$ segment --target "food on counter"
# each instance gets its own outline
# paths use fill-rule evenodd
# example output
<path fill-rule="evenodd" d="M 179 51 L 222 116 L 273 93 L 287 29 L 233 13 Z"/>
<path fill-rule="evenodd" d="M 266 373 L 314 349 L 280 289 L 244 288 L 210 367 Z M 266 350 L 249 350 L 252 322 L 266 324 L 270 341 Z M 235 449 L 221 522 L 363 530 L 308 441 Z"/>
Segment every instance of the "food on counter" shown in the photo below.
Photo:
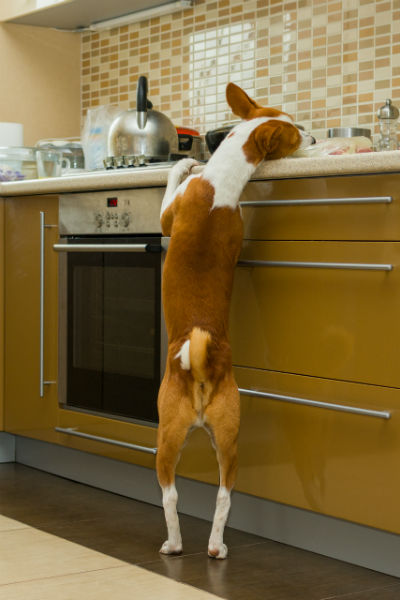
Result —
<path fill-rule="evenodd" d="M 320 140 L 317 140 L 315 144 L 299 150 L 292 155 L 294 157 L 315 157 L 335 155 L 352 154 L 364 153 L 373 151 L 372 142 L 369 138 L 361 136 L 356 137 L 338 137 Z"/>
<path fill-rule="evenodd" d="M 0 181 L 17 181 L 25 179 L 25 175 L 20 172 L 21 171 L 11 169 L 9 165 L 5 164 L 0 164 Z"/>

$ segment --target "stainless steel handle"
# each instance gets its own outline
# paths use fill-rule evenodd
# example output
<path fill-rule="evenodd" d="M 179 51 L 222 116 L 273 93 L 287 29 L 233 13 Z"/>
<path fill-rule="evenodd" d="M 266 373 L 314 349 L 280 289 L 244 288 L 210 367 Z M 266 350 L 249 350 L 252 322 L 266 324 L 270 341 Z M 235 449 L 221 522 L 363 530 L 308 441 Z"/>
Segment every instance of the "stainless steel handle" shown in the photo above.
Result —
<path fill-rule="evenodd" d="M 240 394 L 256 397 L 267 398 L 280 401 L 285 402 L 309 406 L 342 412 L 355 414 L 379 418 L 387 420 L 391 418 L 391 413 L 388 411 L 380 411 L 369 409 L 360 408 L 352 406 L 336 404 L 335 403 L 323 402 L 292 396 L 283 395 L 279 394 L 248 389 L 240 388 L 239 389 Z"/>
<path fill-rule="evenodd" d="M 88 433 L 78 431 L 76 428 L 69 428 L 55 427 L 56 431 L 61 433 L 95 441 L 114 445 L 119 446 L 133 450 L 139 451 L 156 455 L 158 449 L 134 444 L 100 436 L 93 435 Z"/>
<path fill-rule="evenodd" d="M 305 268 L 337 269 L 354 270 L 390 271 L 394 268 L 392 264 L 358 263 L 321 262 L 288 261 L 275 261 L 253 260 L 238 260 L 238 266 L 251 267 L 282 267 Z"/>
<path fill-rule="evenodd" d="M 394 199 L 390 196 L 384 196 L 382 197 L 362 197 L 350 198 L 308 199 L 269 200 L 263 201 L 244 201 L 240 202 L 241 207 L 252 206 L 257 207 L 280 206 L 295 206 L 332 205 L 355 204 L 390 204 Z"/>
<path fill-rule="evenodd" d="M 161 252 L 161 245 L 151 244 L 54 244 L 53 249 L 58 252 L 152 252 Z"/>
<path fill-rule="evenodd" d="M 56 227 L 56 225 L 45 225 L 45 214 L 42 210 L 40 213 L 40 309 L 39 326 L 40 332 L 39 339 L 39 391 L 40 397 L 44 397 L 44 386 L 55 383 L 55 381 L 45 381 L 44 378 L 44 310 L 45 296 L 44 292 L 45 284 L 45 229 Z"/>

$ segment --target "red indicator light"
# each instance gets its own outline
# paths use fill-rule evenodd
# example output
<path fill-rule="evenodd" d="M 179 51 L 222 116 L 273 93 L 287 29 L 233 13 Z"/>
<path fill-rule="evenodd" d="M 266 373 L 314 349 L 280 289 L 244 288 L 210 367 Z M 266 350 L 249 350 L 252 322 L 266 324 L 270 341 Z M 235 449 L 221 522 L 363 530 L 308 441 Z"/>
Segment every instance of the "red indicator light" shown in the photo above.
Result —
<path fill-rule="evenodd" d="M 118 205 L 118 198 L 116 197 L 110 197 L 112 198 L 107 198 L 107 207 L 117 207 Z"/>

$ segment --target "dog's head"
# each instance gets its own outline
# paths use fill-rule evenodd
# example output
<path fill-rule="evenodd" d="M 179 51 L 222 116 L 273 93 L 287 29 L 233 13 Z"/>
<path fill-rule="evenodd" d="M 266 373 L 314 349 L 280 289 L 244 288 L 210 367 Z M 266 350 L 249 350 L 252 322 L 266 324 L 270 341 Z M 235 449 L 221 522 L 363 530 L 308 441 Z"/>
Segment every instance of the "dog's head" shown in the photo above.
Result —
<path fill-rule="evenodd" d="M 293 120 L 288 114 L 273 108 L 262 107 L 252 99 L 239 87 L 233 83 L 229 83 L 226 90 L 227 101 L 234 114 L 246 121 L 260 118 L 260 124 L 254 128 L 243 146 L 243 150 L 248 161 L 256 165 L 263 160 L 282 158 L 292 153 L 300 147 L 307 146 L 312 143 L 312 138 L 307 134 L 302 133 L 294 124 Z"/>

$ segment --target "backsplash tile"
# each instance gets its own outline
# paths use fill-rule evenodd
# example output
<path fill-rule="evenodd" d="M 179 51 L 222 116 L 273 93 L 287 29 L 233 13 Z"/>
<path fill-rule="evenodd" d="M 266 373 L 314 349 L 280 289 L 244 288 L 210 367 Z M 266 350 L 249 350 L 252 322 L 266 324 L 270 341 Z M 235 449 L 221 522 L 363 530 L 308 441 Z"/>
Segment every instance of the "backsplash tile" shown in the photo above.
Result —
<path fill-rule="evenodd" d="M 234 81 L 262 104 L 279 107 L 293 115 L 296 121 L 319 137 L 325 137 L 327 128 L 338 126 L 358 126 L 370 128 L 375 135 L 378 131 L 376 110 L 389 97 L 400 107 L 400 0 L 198 0 L 192 9 L 103 32 L 82 34 L 81 73 L 82 115 L 89 108 L 106 104 L 118 105 L 123 109 L 134 108 L 136 101 L 136 83 L 141 74 L 149 78 L 149 96 L 155 108 L 167 114 L 175 124 L 196 127 L 201 133 L 236 118 L 230 113 L 225 100 L 225 88 L 228 81 Z"/>

